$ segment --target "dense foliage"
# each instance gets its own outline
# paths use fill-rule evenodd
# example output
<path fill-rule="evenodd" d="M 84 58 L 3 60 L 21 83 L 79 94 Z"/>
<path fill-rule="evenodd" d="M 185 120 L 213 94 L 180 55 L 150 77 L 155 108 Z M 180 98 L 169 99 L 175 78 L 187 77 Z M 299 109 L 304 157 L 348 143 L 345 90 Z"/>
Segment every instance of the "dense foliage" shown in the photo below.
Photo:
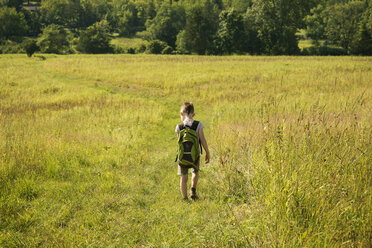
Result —
<path fill-rule="evenodd" d="M 336 0 L 332 1 L 318 0 L 180 0 L 58 0 L 43 0 L 32 9 L 27 5 L 29 1 L 11 0 L 0 0 L 0 41 L 16 40 L 20 37 L 40 35 L 42 28 L 52 24 L 59 25 L 67 29 L 77 36 L 86 34 L 91 26 L 102 21 L 106 21 L 109 33 L 116 33 L 123 37 L 141 37 L 149 41 L 158 40 L 165 42 L 168 46 L 180 53 L 213 54 L 230 54 L 239 53 L 279 55 L 284 54 L 300 54 L 298 30 L 305 30 L 305 38 L 313 40 L 313 51 L 318 50 L 322 46 L 345 49 L 346 54 L 371 55 L 372 19 L 372 2 L 367 0 Z"/>
<path fill-rule="evenodd" d="M 38 45 L 43 53 L 47 53 L 66 54 L 70 52 L 70 44 L 69 40 L 71 39 L 70 32 L 61 26 L 56 24 L 52 24 L 44 28 L 42 33 L 38 41 Z"/>
<path fill-rule="evenodd" d="M 1 8 L 0 9 L 0 40 L 3 39 L 9 39 L 13 37 L 14 36 L 19 36 L 24 34 L 27 30 L 27 24 L 23 13 L 19 12 L 17 12 L 15 8 L 3 7 Z"/>
<path fill-rule="evenodd" d="M 113 49 L 110 44 L 110 37 L 108 31 L 108 26 L 106 21 L 102 21 L 96 23 L 89 27 L 88 27 L 86 31 L 82 31 L 80 35 L 80 38 L 77 45 L 77 50 L 84 53 L 109 53 L 113 51 Z"/>

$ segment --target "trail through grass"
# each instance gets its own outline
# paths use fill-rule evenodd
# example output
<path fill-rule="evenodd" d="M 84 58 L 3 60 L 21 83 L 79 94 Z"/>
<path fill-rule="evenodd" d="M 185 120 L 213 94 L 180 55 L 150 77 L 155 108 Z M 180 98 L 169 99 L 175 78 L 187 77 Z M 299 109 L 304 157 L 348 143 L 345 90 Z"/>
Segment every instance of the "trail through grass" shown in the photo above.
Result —
<path fill-rule="evenodd" d="M 235 56 L 229 57 L 100 55 L 46 56 L 45 60 L 12 55 L 0 57 L 0 217 L 0 246 L 22 246 L 174 247 L 297 246 L 368 246 L 371 239 L 371 89 L 372 67 L 370 58 L 358 57 L 337 58 L 331 57 L 255 57 Z M 198 189 L 201 201 L 186 203 L 181 201 L 175 158 L 176 142 L 174 129 L 179 120 L 179 108 L 184 100 L 194 101 L 197 119 L 203 122 L 212 153 L 212 161 L 208 167 L 203 164 Z"/>

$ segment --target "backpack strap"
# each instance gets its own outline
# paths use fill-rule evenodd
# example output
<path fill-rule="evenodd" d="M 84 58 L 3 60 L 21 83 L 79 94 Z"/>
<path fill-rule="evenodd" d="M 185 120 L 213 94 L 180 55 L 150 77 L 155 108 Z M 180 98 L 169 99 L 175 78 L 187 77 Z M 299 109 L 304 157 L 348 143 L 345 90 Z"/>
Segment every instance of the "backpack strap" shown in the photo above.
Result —
<path fill-rule="evenodd" d="M 187 127 L 188 127 L 196 131 L 197 127 L 198 127 L 199 121 L 195 121 L 194 119 L 192 126 L 191 127 L 189 126 L 185 126 L 183 122 L 179 124 L 178 125 L 180 131 L 186 128 Z"/>
<path fill-rule="evenodd" d="M 186 128 L 185 127 L 185 126 L 183 122 L 179 124 L 178 125 L 180 131 Z"/>
<path fill-rule="evenodd" d="M 197 127 L 198 127 L 199 121 L 196 121 L 194 120 L 192 125 L 191 128 L 192 129 L 196 131 Z"/>
<path fill-rule="evenodd" d="M 183 122 L 179 124 L 178 123 L 178 127 L 180 131 L 184 129 L 185 128 L 185 124 L 184 126 Z M 175 162 L 177 162 L 178 158 L 178 154 L 177 154 Z"/>
<path fill-rule="evenodd" d="M 192 129 L 196 131 L 199 124 L 199 121 L 196 121 L 194 120 L 192 125 L 191 128 Z M 202 155 L 203 153 L 203 151 L 202 146 L 199 138 L 200 151 Z"/>

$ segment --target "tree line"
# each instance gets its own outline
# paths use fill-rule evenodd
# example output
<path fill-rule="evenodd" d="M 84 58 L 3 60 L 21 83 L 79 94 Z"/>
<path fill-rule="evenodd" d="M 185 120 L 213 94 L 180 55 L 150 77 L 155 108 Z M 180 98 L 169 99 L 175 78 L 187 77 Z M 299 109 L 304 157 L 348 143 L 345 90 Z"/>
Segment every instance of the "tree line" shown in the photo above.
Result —
<path fill-rule="evenodd" d="M 0 43 L 3 45 L 10 41 L 22 42 L 24 48 L 30 52 L 38 49 L 46 53 L 72 53 L 76 51 L 84 53 L 100 53 L 131 52 L 136 51 L 121 51 L 110 45 L 111 34 L 116 33 L 124 37 L 131 37 L 140 33 L 143 38 L 149 41 L 148 47 L 144 49 L 151 53 L 210 54 L 216 55 L 231 54 L 256 54 L 279 55 L 314 54 L 336 54 L 372 55 L 372 1 L 368 0 L 174 0 L 41 0 L 32 2 L 34 6 L 29 7 L 30 1 L 14 0 L 0 0 Z M 300 51 L 298 44 L 300 38 L 310 38 L 314 42 L 311 47 Z M 300 36 L 297 30 L 305 30 Z"/>

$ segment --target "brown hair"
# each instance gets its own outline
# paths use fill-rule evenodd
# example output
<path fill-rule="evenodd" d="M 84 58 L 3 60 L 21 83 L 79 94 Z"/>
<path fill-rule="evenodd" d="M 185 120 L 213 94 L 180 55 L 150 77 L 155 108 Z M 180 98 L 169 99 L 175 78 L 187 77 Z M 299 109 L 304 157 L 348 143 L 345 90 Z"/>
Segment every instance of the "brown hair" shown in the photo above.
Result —
<path fill-rule="evenodd" d="M 184 102 L 182 106 L 181 107 L 181 112 L 182 112 L 188 115 L 194 114 L 194 107 L 192 103 L 193 102 Z"/>

